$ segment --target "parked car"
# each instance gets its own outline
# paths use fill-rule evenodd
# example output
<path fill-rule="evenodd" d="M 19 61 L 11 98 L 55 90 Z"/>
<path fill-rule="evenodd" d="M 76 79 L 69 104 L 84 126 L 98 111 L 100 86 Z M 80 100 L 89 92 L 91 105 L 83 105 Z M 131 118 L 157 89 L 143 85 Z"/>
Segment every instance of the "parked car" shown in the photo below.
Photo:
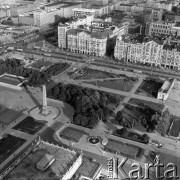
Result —
<path fill-rule="evenodd" d="M 152 140 L 148 143 L 152 145 L 153 145 L 158 148 L 163 148 L 164 147 L 163 144 L 162 144 L 159 142 L 155 140 Z"/>

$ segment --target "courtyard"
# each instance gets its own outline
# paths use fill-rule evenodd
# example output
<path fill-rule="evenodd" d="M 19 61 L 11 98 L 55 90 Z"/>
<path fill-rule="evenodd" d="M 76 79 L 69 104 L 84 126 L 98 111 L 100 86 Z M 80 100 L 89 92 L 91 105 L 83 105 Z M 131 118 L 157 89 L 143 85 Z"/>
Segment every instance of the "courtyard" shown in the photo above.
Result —
<path fill-rule="evenodd" d="M 134 85 L 136 81 L 136 79 L 131 78 L 127 77 L 125 78 L 124 78 L 113 80 L 93 81 L 87 83 L 89 83 L 94 85 L 103 87 L 112 89 L 117 90 L 128 92 L 131 90 Z"/>

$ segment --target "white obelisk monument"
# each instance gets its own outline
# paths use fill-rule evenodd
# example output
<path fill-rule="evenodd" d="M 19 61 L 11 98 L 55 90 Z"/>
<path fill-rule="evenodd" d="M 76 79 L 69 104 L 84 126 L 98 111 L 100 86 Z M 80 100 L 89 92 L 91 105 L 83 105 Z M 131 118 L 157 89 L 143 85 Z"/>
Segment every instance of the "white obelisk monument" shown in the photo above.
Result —
<path fill-rule="evenodd" d="M 47 101 L 47 97 L 46 90 L 46 86 L 44 83 L 43 88 L 43 103 L 42 112 L 41 113 L 46 116 L 47 114 L 48 116 L 49 110 L 48 112 Z"/>

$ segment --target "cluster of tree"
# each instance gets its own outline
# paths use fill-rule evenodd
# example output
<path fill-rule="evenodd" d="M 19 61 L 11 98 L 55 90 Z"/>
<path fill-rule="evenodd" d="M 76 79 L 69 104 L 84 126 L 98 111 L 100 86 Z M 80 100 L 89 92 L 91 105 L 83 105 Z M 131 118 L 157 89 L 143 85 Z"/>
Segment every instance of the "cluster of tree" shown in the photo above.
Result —
<path fill-rule="evenodd" d="M 142 143 L 147 144 L 149 143 L 149 139 L 150 139 L 148 135 L 146 134 L 141 135 L 137 133 L 131 132 L 130 132 L 125 128 L 121 128 L 123 129 L 118 129 L 113 133 L 114 135 L 128 139 Z"/>
<path fill-rule="evenodd" d="M 49 77 L 54 76 L 59 74 L 65 70 L 70 67 L 70 65 L 66 63 L 57 63 L 51 66 L 43 72 Z"/>
<path fill-rule="evenodd" d="M 106 94 L 106 93 L 94 90 L 88 89 L 87 89 L 73 85 L 65 85 L 60 83 L 50 90 L 48 92 L 48 96 L 55 98 L 68 103 L 72 105 L 75 110 L 75 113 L 73 119 L 73 123 L 81 126 L 91 128 L 95 126 L 98 122 L 99 118 L 100 119 L 105 122 L 107 118 L 112 112 L 113 111 L 106 107 L 110 102 L 115 101 L 116 97 L 114 98 L 113 99 L 113 95 Z"/>
<path fill-rule="evenodd" d="M 73 20 L 73 18 L 69 18 L 58 16 L 60 15 L 56 15 L 54 16 L 55 20 L 55 21 L 52 26 L 56 27 L 56 25 L 57 27 L 59 23 L 65 24 L 67 22 Z"/>
<path fill-rule="evenodd" d="M 8 20 L 4 20 L 3 19 L 2 24 L 7 25 L 13 25 L 14 24 L 12 20 L 11 19 L 11 18 L 6 19 Z"/>
<path fill-rule="evenodd" d="M 45 73 L 44 72 L 40 72 L 37 70 L 23 67 L 21 64 L 21 61 L 20 61 L 16 59 L 8 59 L 5 61 L 1 61 L 0 64 L 0 74 L 6 73 L 13 74 L 18 76 L 22 76 L 28 79 L 27 84 L 31 86 L 38 86 L 44 84 L 46 81 L 47 83 L 47 77 Z"/>
<path fill-rule="evenodd" d="M 130 119 L 132 120 L 123 117 L 123 115 L 121 111 L 118 111 L 116 115 L 116 122 L 122 126 L 125 127 L 129 128 L 133 128 L 133 127 L 141 125 L 145 128 L 147 132 L 152 132 L 156 131 L 160 133 L 163 137 L 165 135 L 169 127 L 170 121 L 171 116 L 168 110 L 167 110 L 162 113 L 152 111 L 154 110 L 149 109 L 148 110 L 146 106 L 143 110 L 147 114 L 146 118 L 145 116 L 140 116 L 139 118 L 135 119 Z"/>

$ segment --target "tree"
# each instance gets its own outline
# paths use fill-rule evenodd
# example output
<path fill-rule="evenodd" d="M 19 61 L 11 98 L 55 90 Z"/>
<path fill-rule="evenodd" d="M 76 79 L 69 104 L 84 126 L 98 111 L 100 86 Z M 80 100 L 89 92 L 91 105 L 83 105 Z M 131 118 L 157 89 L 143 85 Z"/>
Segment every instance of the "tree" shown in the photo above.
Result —
<path fill-rule="evenodd" d="M 118 111 L 116 115 L 116 120 L 120 125 L 120 123 L 123 119 L 123 116 L 121 111 Z"/>
<path fill-rule="evenodd" d="M 148 135 L 147 134 L 143 134 L 142 136 L 142 140 L 145 142 L 149 142 L 149 138 L 150 139 Z"/>

